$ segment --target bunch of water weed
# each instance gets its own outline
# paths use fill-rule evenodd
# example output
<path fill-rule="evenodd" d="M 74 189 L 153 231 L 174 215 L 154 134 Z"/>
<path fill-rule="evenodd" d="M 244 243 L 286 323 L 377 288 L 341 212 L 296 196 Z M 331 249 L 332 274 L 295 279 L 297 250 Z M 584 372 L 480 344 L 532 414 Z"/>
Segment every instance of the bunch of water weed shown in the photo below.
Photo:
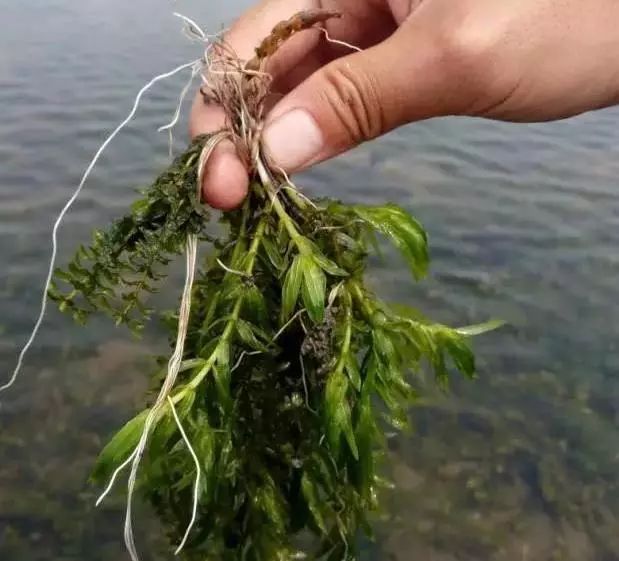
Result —
<path fill-rule="evenodd" d="M 254 59 L 245 64 L 220 42 L 203 75 L 205 99 L 223 106 L 228 120 L 225 130 L 199 137 L 151 184 L 127 215 L 95 235 L 91 244 L 80 248 L 66 269 L 56 271 L 48 296 L 81 322 L 101 311 L 138 333 L 152 314 L 146 299 L 165 278 L 165 267 L 178 253 L 186 255 L 186 280 L 179 310 L 165 314 L 174 352 L 154 379 L 158 391 L 146 408 L 120 430 L 101 453 L 94 471 L 94 481 L 107 485 L 103 499 L 124 469 L 130 467 L 125 539 L 133 560 L 138 558 L 132 531 L 131 501 L 135 488 L 151 501 L 186 559 L 269 561 L 300 558 L 355 559 L 359 530 L 371 533 L 368 515 L 377 508 L 378 474 L 386 425 L 400 430 L 407 425 L 407 408 L 416 400 L 415 379 L 427 363 L 441 386 L 446 386 L 452 369 L 472 379 L 476 369 L 468 338 L 496 327 L 494 323 L 457 330 L 431 322 L 412 309 L 387 305 L 368 288 L 364 279 L 369 256 L 376 251 L 376 236 L 384 236 L 398 248 L 416 281 L 424 277 L 428 267 L 428 239 L 422 226 L 403 209 L 390 203 L 380 206 L 345 205 L 335 200 L 313 201 L 302 195 L 282 170 L 272 167 L 259 141 L 270 82 L 267 61 L 287 38 L 340 14 L 321 10 L 301 13 L 278 25 L 258 48 Z M 251 174 L 251 190 L 241 209 L 222 214 L 223 234 L 212 238 L 204 229 L 210 217 L 200 199 L 201 179 L 213 149 L 223 140 L 232 140 Z M 197 255 L 204 245 L 209 247 L 198 269 Z"/>

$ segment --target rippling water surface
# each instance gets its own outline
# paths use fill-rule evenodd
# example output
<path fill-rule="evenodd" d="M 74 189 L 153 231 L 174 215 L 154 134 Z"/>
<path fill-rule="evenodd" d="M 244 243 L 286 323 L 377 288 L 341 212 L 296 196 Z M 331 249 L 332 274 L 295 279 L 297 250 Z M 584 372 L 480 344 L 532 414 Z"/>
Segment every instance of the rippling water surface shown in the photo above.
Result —
<path fill-rule="evenodd" d="M 432 236 L 433 275 L 413 290 L 399 261 L 377 262 L 371 278 L 387 296 L 405 299 L 441 320 L 456 324 L 501 316 L 510 326 L 477 342 L 481 377 L 476 383 L 457 384 L 451 397 L 428 396 L 412 414 L 415 434 L 391 441 L 391 463 L 398 492 L 387 495 L 384 521 L 378 524 L 378 541 L 363 553 L 368 560 L 610 561 L 619 560 L 619 182 L 619 110 L 608 110 L 555 124 L 519 126 L 464 119 L 445 119 L 413 125 L 303 176 L 310 195 L 336 194 L 347 200 L 378 204 L 388 198 L 411 209 L 424 223 Z M 89 158 L 104 137 L 126 114 L 139 87 L 153 76 L 197 56 L 194 47 L 184 40 L 170 11 L 179 8 L 215 30 L 250 2 L 212 1 L 31 0 L 27 2 L 0 1 L 0 360 L 6 377 L 36 315 L 49 253 L 51 223 L 80 177 Z M 103 322 L 96 329 L 80 330 L 51 309 L 19 383 L 0 403 L 0 558 L 4 561 L 112 560 L 124 558 L 120 526 L 122 496 L 101 511 L 93 511 L 93 492 L 86 481 L 92 461 L 108 434 L 140 404 L 150 343 L 136 344 Z M 72 247 L 126 208 L 134 196 L 133 188 L 147 182 L 166 161 L 166 138 L 155 130 L 170 118 L 183 78 L 159 84 L 148 95 L 135 121 L 108 150 L 61 231 L 61 258 L 67 257 Z M 143 550 L 164 552 L 154 522 L 142 532 Z"/>

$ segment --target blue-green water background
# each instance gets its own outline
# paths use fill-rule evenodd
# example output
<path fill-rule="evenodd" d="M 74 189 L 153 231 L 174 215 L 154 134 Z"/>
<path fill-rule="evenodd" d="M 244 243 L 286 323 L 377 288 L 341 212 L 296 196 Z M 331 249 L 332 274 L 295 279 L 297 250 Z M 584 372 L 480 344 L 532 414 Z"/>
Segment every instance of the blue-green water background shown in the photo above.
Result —
<path fill-rule="evenodd" d="M 511 326 L 476 343 L 481 377 L 476 383 L 456 383 L 452 397 L 428 396 L 412 414 L 415 433 L 391 440 L 390 467 L 398 490 L 385 495 L 385 514 L 377 524 L 378 541 L 363 552 L 371 560 L 472 561 L 619 560 L 619 248 L 619 110 L 613 109 L 554 124 L 520 126 L 465 119 L 447 119 L 415 124 L 298 178 L 311 195 L 335 195 L 351 201 L 377 203 L 390 199 L 414 211 L 430 232 L 433 263 L 431 278 L 412 289 L 406 271 L 394 254 L 375 264 L 371 279 L 385 296 L 407 300 L 439 320 L 458 325 L 498 316 Z M 0 0 L 0 372 L 7 377 L 36 315 L 49 253 L 51 224 L 97 146 L 127 112 L 139 87 L 153 76 L 196 56 L 195 46 L 186 42 L 170 12 L 178 8 L 216 32 L 250 1 L 82 0 Z M 86 481 L 94 457 L 109 434 L 139 406 L 145 387 L 149 352 L 165 343 L 156 330 L 140 344 L 103 322 L 88 330 L 74 326 L 52 308 L 17 386 L 0 400 L 0 558 L 4 561 L 124 560 L 121 531 L 122 495 L 100 510 L 93 509 L 94 491 Z M 122 213 L 134 196 L 133 187 L 146 183 L 167 162 L 166 137 L 155 130 L 171 116 L 183 79 L 158 84 L 146 98 L 136 120 L 109 148 L 61 231 L 61 260 L 97 226 Z M 171 559 L 146 511 L 139 541 L 147 559 Z M 161 298 L 173 304 L 181 278 Z M 185 124 L 179 127 L 179 142 L 185 142 Z"/>

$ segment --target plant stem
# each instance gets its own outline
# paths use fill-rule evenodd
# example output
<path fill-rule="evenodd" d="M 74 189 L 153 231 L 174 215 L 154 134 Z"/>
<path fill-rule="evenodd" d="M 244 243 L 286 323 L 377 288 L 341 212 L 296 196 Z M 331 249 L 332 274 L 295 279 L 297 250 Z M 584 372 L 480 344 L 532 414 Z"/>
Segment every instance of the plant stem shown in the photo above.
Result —
<path fill-rule="evenodd" d="M 250 212 L 250 197 L 247 197 L 243 207 L 241 225 L 239 231 L 238 241 L 244 240 L 246 236 L 247 224 Z M 202 326 L 204 331 L 209 325 L 216 308 L 219 302 L 219 297 L 220 293 L 218 292 L 213 299 L 210 304 L 204 319 Z M 231 266 L 235 264 L 243 247 L 242 243 L 236 243 L 231 256 L 230 261 Z M 224 279 L 229 274 L 226 270 L 224 277 Z"/>
<path fill-rule="evenodd" d="M 275 191 L 274 188 L 272 179 L 262 160 L 259 157 L 257 164 L 257 169 L 261 180 L 267 194 L 271 199 L 273 208 L 284 225 L 288 233 L 295 244 L 300 249 L 300 242 L 303 238 L 294 225 L 290 217 L 284 208 Z"/>
<path fill-rule="evenodd" d="M 174 397 L 173 401 L 176 403 L 181 400 L 184 394 L 191 390 L 195 390 L 205 378 L 211 370 L 214 365 L 222 345 L 227 344 L 234 331 L 235 325 L 239 318 L 245 295 L 243 292 L 236 301 L 231 317 L 228 321 L 217 345 L 207 360 L 206 363 L 199 373 L 193 378 L 185 388 Z M 266 225 L 266 219 L 264 218 L 259 221 L 251 246 L 248 253 L 248 257 L 244 272 L 249 276 L 252 274 L 258 252 L 264 236 Z"/>
<path fill-rule="evenodd" d="M 374 324 L 373 320 L 375 311 L 370 305 L 367 299 L 363 293 L 363 290 L 358 281 L 351 281 L 347 284 L 349 284 L 351 292 L 360 305 L 362 311 L 365 315 L 367 320 L 370 324 Z"/>
<path fill-rule="evenodd" d="M 345 295 L 345 327 L 344 338 L 341 347 L 340 354 L 337 366 L 337 371 L 342 372 L 344 368 L 346 357 L 349 355 L 352 338 L 352 304 L 350 294 L 346 291 L 344 291 Z"/>

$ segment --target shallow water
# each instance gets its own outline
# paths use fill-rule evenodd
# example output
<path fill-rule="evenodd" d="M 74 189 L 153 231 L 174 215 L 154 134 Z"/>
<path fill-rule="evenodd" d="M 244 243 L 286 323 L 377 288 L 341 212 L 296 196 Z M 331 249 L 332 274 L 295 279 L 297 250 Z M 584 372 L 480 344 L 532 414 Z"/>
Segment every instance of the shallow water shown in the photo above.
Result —
<path fill-rule="evenodd" d="M 386 296 L 410 301 L 441 321 L 459 324 L 500 316 L 510 326 L 477 342 L 481 378 L 474 383 L 456 383 L 451 398 L 429 393 L 412 415 L 415 433 L 391 441 L 391 465 L 398 492 L 387 494 L 377 542 L 363 552 L 367 560 L 611 561 L 619 559 L 619 250 L 619 110 L 612 109 L 555 124 L 520 126 L 465 119 L 445 119 L 413 125 L 305 175 L 302 181 L 311 195 L 334 194 L 349 200 L 376 204 L 389 198 L 411 209 L 429 229 L 434 262 L 432 277 L 412 290 L 400 261 L 390 254 L 372 269 L 372 280 Z M 0 0 L 0 264 L 0 361 L 7 376 L 36 314 L 49 251 L 50 223 L 78 181 L 91 154 L 129 108 L 135 93 L 149 78 L 196 56 L 195 47 L 186 43 L 170 13 L 176 7 L 216 30 L 250 1 L 197 1 L 35 0 L 20 3 Z M 122 560 L 121 495 L 99 512 L 92 507 L 94 491 L 86 482 L 91 464 L 106 437 L 142 402 L 150 348 L 161 343 L 156 330 L 140 345 L 102 321 L 95 329 L 80 329 L 51 309 L 19 383 L 0 403 L 0 559 L 8 561 Z M 77 241 L 87 241 L 90 230 L 120 213 L 134 197 L 133 188 L 147 182 L 166 161 L 166 137 L 155 132 L 172 113 L 182 78 L 159 84 L 147 97 L 136 120 L 108 150 L 61 232 L 61 259 L 69 254 Z M 143 524 L 141 546 L 155 558 L 167 559 L 154 522 Z M 162 298 L 173 302 L 175 286 Z"/>

